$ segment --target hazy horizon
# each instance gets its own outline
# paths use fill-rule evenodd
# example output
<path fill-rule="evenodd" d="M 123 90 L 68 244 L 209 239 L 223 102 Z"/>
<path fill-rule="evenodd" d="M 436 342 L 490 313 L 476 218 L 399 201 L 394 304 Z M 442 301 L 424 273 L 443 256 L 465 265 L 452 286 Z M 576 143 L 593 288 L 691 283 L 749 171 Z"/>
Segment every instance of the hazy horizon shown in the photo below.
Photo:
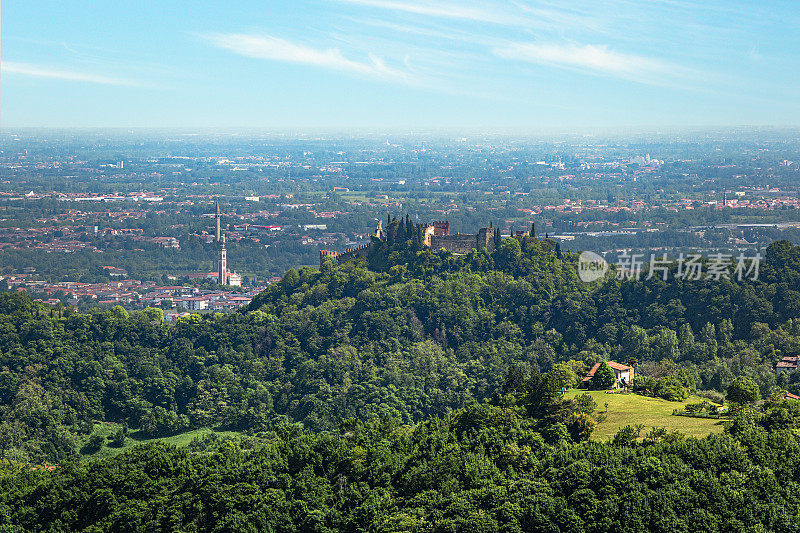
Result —
<path fill-rule="evenodd" d="M 5 4 L 3 11 L 2 54 L 2 128 L 37 127 L 219 129 L 318 130 L 445 130 L 518 132 L 745 127 L 791 127 L 800 125 L 800 104 L 793 89 L 799 80 L 795 55 L 800 46 L 800 16 L 790 3 L 625 1 L 597 2 L 583 0 L 564 6 L 544 1 L 519 2 L 383 0 L 302 0 L 289 5 L 252 2 L 145 2 L 97 5 L 84 1 Z"/>

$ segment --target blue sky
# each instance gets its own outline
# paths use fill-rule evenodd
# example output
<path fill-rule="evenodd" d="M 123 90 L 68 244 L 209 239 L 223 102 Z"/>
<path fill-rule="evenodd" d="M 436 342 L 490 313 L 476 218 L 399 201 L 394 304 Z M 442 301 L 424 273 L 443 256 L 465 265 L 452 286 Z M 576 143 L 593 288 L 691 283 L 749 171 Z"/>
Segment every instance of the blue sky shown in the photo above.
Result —
<path fill-rule="evenodd" d="M 484 130 L 545 131 L 587 128 L 754 125 L 800 126 L 800 15 L 795 1 L 589 0 L 557 1 L 387 0 L 160 2 L 34 1 L 8 0 L 2 4 L 0 122 L 1 126 L 152 127 L 202 128 L 207 127 L 410 129 L 457 128 Z"/>

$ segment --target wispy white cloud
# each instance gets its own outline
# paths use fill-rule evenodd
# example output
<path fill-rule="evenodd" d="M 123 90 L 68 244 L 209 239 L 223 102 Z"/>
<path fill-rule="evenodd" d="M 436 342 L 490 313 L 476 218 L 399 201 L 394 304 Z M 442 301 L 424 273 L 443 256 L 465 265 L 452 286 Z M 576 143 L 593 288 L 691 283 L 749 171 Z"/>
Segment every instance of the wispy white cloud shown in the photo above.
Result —
<path fill-rule="evenodd" d="M 395 45 L 407 41 L 410 36 L 415 44 L 420 44 L 420 36 L 425 41 L 431 41 L 438 44 L 437 50 L 461 52 L 457 47 L 454 51 L 452 44 L 441 44 L 449 42 L 470 45 L 497 46 L 507 41 L 487 34 L 482 34 L 475 32 L 468 32 L 455 28 L 442 29 L 420 25 L 400 24 L 379 19 L 350 17 L 349 20 L 368 29 L 377 28 L 381 30 L 379 37 L 386 40 L 390 40 Z"/>
<path fill-rule="evenodd" d="M 46 78 L 89 83 L 112 85 L 126 85 L 131 86 L 139 84 L 134 81 L 123 79 L 88 73 L 78 72 L 27 63 L 8 61 L 3 61 L 0 65 L 0 70 L 4 73 L 10 73 L 33 77 Z"/>
<path fill-rule="evenodd" d="M 464 0 L 457 2 L 445 2 L 437 0 L 333 0 L 338 2 L 399 12 L 418 16 L 416 20 L 441 19 L 446 23 L 467 23 L 473 26 L 477 23 L 485 29 L 489 25 L 512 28 L 520 30 L 542 30 L 558 32 L 581 30 L 598 30 L 603 24 L 600 17 L 569 7 L 545 5 L 536 7 L 517 0 L 492 0 L 486 1 Z"/>
<path fill-rule="evenodd" d="M 501 24 L 519 24 L 519 17 L 515 17 L 503 10 L 486 8 L 480 6 L 470 5 L 464 3 L 414 2 L 403 0 L 338 0 L 342 2 L 420 15 Z"/>
<path fill-rule="evenodd" d="M 347 72 L 364 76 L 409 81 L 409 76 L 407 72 L 388 66 L 383 59 L 372 54 L 367 54 L 367 61 L 358 61 L 345 57 L 338 48 L 317 49 L 301 44 L 294 43 L 281 38 L 267 35 L 233 34 L 216 34 L 205 35 L 206 40 L 215 46 L 248 57 L 309 65 L 317 67 Z"/>
<path fill-rule="evenodd" d="M 520 61 L 624 78 L 650 83 L 657 81 L 654 77 L 662 79 L 666 76 L 674 76 L 680 74 L 683 69 L 656 59 L 639 55 L 616 52 L 603 45 L 555 44 L 521 43 L 517 42 L 493 49 L 493 53 L 500 58 Z"/>

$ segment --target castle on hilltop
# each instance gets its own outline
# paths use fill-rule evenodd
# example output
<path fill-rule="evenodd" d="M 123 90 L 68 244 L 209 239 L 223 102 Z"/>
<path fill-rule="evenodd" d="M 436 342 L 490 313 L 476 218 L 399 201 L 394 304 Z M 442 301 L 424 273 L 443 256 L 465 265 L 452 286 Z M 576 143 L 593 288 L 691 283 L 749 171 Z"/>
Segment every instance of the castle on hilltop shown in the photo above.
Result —
<path fill-rule="evenodd" d="M 433 250 L 445 249 L 456 254 L 466 254 L 473 250 L 486 250 L 490 252 L 494 251 L 499 237 L 499 231 L 490 226 L 481 228 L 474 234 L 450 233 L 450 226 L 449 221 L 435 221 L 431 223 L 416 224 L 415 229 L 420 233 L 422 245 Z M 320 267 L 326 257 L 334 257 L 340 264 L 354 258 L 367 257 L 375 243 L 374 240 L 393 242 L 398 226 L 395 222 L 390 224 L 385 228 L 380 220 L 375 230 L 372 234 L 373 241 L 367 244 L 355 248 L 351 248 L 341 253 L 328 250 L 320 250 Z M 520 232 L 515 236 L 512 229 L 512 236 L 519 238 L 529 234 L 526 232 Z"/>

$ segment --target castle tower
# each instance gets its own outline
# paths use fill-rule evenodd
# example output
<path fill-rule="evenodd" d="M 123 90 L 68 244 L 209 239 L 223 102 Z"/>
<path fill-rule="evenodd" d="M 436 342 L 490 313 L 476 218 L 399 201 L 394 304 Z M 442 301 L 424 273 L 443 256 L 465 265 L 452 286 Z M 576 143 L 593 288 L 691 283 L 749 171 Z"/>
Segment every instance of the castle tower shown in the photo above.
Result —
<path fill-rule="evenodd" d="M 449 221 L 445 220 L 446 221 L 436 221 L 432 224 L 435 229 L 434 235 L 439 236 L 446 236 L 450 235 L 449 226 Z"/>
<path fill-rule="evenodd" d="M 217 279 L 218 283 L 224 285 L 227 281 L 227 254 L 225 244 L 225 240 L 223 236 L 220 245 L 218 259 L 218 272 Z"/>
<path fill-rule="evenodd" d="M 487 228 L 480 228 L 476 236 L 476 249 L 479 250 L 486 249 L 490 252 L 494 250 L 494 232 Z M 512 237 L 513 235 L 513 229 L 512 231 Z"/>
<path fill-rule="evenodd" d="M 221 214 L 218 200 L 216 203 L 215 222 L 215 242 L 220 242 L 221 230 Z M 224 243 L 223 246 L 224 249 Z"/>

